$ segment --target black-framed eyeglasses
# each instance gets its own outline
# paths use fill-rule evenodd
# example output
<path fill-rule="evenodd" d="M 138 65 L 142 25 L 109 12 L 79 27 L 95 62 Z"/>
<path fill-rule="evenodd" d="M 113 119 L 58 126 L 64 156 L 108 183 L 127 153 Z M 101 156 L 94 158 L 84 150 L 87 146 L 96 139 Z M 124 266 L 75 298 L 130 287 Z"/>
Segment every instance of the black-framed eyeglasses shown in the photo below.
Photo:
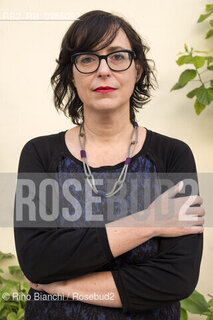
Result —
<path fill-rule="evenodd" d="M 135 52 L 131 50 L 125 49 L 117 51 L 115 51 L 110 53 L 106 55 L 100 55 L 90 52 L 80 52 L 76 53 L 71 56 L 71 60 L 74 64 L 77 70 L 82 73 L 87 74 L 92 73 L 98 70 L 99 67 L 101 62 L 101 59 L 105 59 L 106 62 L 109 68 L 113 71 L 119 72 L 127 70 L 131 65 L 132 61 L 135 57 Z"/>

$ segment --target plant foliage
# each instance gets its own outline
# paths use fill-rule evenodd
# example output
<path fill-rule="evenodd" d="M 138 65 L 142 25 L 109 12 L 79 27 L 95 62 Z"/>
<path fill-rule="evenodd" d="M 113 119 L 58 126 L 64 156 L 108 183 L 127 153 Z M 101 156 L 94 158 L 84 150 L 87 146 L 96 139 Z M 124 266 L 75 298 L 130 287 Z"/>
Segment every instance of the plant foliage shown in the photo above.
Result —
<path fill-rule="evenodd" d="M 186 86 L 189 82 L 193 81 L 197 81 L 197 85 L 192 91 L 188 92 L 186 96 L 191 99 L 195 98 L 194 104 L 194 108 L 197 115 L 199 115 L 206 107 L 206 106 L 211 104 L 213 100 L 213 78 L 212 74 L 213 68 L 213 56 L 209 54 L 213 51 L 213 49 L 209 51 L 204 51 L 194 50 L 194 48 L 188 48 L 187 43 L 184 46 L 185 51 L 177 54 L 180 56 L 176 62 L 178 66 L 187 65 L 191 65 L 184 71 L 183 71 L 179 77 L 178 81 L 171 89 L 171 91 L 180 89 Z M 206 14 L 201 14 L 197 22 L 199 23 L 202 22 L 212 15 L 213 15 L 213 4 L 206 4 Z M 210 28 L 205 37 L 206 40 L 213 36 L 213 20 L 209 21 Z M 207 82 L 203 80 L 203 73 L 207 72 L 210 78 Z"/>

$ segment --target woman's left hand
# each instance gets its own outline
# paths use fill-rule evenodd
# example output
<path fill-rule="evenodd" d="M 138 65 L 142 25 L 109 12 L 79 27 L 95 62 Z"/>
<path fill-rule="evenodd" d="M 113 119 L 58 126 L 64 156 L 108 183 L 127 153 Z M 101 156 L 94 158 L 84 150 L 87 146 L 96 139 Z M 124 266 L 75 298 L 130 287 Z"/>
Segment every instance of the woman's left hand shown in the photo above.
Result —
<path fill-rule="evenodd" d="M 31 287 L 35 290 L 40 291 L 44 291 L 50 294 L 65 294 L 66 281 L 59 281 L 48 284 L 38 284 L 31 282 L 29 279 L 28 280 L 24 274 L 24 277 Z"/>

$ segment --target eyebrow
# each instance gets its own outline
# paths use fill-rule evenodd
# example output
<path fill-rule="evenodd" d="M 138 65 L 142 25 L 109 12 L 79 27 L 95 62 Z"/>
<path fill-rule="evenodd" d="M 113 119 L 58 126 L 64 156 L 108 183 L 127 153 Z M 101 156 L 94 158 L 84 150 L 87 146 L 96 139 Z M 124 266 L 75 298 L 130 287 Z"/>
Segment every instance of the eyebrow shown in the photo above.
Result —
<path fill-rule="evenodd" d="M 108 47 L 107 52 L 112 52 L 118 50 L 122 50 L 126 48 L 119 46 L 110 46 L 112 47 Z M 92 52 L 101 51 L 99 50 L 92 50 Z"/>
<path fill-rule="evenodd" d="M 110 51 L 114 51 L 122 49 L 126 49 L 124 47 L 118 46 L 112 46 L 114 47 L 109 47 L 107 51 L 110 52 Z"/>

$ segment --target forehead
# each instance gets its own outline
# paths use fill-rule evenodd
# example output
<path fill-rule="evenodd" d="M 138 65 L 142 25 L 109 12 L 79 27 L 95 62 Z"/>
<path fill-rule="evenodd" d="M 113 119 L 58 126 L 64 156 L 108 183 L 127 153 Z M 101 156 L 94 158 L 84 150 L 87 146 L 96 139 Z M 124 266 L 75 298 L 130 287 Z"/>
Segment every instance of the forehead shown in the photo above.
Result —
<path fill-rule="evenodd" d="M 123 30 L 124 29 L 119 29 L 116 36 L 112 42 L 106 47 L 102 50 L 94 50 L 97 48 L 95 47 L 94 46 L 93 51 L 95 51 L 98 53 L 100 51 L 104 51 L 108 52 L 123 49 L 128 49 L 132 50 L 131 45 L 128 38 L 126 34 Z M 101 44 L 100 42 L 99 46 L 99 48 Z"/>

